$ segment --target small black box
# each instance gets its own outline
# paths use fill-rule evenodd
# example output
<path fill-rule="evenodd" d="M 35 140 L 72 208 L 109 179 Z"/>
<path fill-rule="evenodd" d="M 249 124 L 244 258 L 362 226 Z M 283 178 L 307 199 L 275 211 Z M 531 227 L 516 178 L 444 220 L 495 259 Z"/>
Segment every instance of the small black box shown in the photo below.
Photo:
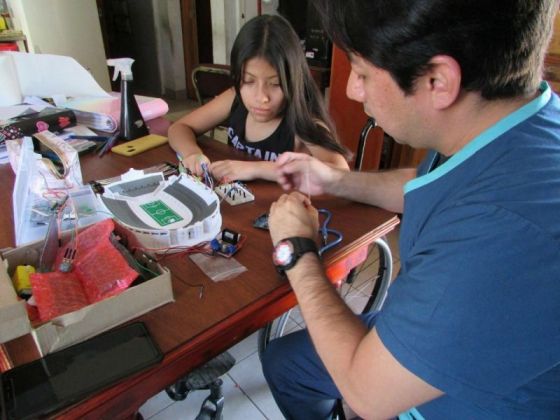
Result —
<path fill-rule="evenodd" d="M 31 113 L 13 118 L 0 124 L 0 139 L 10 140 L 32 135 L 39 132 L 47 130 L 53 132 L 57 132 L 76 125 L 76 117 L 73 111 L 69 109 L 57 108 L 45 108 L 38 112 Z"/>

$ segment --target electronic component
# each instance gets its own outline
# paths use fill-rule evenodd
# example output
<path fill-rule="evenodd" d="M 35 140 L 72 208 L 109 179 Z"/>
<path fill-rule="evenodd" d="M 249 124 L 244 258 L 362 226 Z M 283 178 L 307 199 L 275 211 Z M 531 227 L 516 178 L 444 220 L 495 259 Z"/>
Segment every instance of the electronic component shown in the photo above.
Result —
<path fill-rule="evenodd" d="M 77 249 L 68 247 L 65 251 L 62 261 L 59 266 L 59 271 L 66 273 L 71 271 L 72 269 L 73 262 L 75 258 Z"/>
<path fill-rule="evenodd" d="M 31 274 L 35 273 L 35 268 L 30 265 L 18 265 L 12 277 L 12 281 L 15 289 L 18 295 L 22 297 L 27 297 L 31 296 L 32 292 L 30 277 Z"/>
<path fill-rule="evenodd" d="M 210 243 L 210 247 L 213 253 L 219 255 L 223 256 L 228 258 L 234 255 L 243 245 L 245 241 L 245 237 L 238 233 L 229 229 L 224 229 L 219 237 L 214 239 Z"/>
<path fill-rule="evenodd" d="M 268 217 L 269 217 L 268 213 L 264 213 L 257 217 L 253 223 L 253 226 L 260 229 L 267 230 L 268 230 Z"/>
<path fill-rule="evenodd" d="M 256 200 L 254 196 L 247 187 L 247 186 L 242 183 L 238 181 L 222 184 L 214 188 L 214 190 L 218 196 L 219 196 L 231 205 L 238 205 Z"/>
<path fill-rule="evenodd" d="M 238 243 L 240 235 L 238 233 L 228 229 L 224 229 L 222 232 L 222 241 L 225 242 L 229 243 L 234 245 Z"/>

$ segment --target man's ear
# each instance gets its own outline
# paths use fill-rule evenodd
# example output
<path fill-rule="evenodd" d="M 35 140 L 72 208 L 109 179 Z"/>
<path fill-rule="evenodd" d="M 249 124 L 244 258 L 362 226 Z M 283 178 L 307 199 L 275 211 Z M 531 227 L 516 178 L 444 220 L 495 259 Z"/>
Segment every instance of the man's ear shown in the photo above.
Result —
<path fill-rule="evenodd" d="M 425 86 L 428 90 L 433 107 L 440 110 L 445 109 L 454 104 L 459 96 L 461 88 L 461 69 L 457 61 L 452 57 L 445 55 L 439 55 L 432 57 L 429 63 L 429 69 L 423 78 Z"/>

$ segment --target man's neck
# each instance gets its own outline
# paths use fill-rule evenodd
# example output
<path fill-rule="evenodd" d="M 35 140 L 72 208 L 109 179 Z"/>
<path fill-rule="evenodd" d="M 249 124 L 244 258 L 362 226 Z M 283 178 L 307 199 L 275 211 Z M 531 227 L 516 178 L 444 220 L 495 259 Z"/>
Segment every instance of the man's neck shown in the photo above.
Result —
<path fill-rule="evenodd" d="M 471 141 L 484 131 L 495 124 L 502 119 L 536 98 L 541 92 L 537 92 L 529 97 L 522 97 L 499 100 L 483 100 L 478 93 L 465 92 L 454 107 L 447 110 L 441 120 L 441 124 L 447 128 L 441 131 L 443 135 L 435 149 L 445 156 L 451 156 L 460 150 Z"/>

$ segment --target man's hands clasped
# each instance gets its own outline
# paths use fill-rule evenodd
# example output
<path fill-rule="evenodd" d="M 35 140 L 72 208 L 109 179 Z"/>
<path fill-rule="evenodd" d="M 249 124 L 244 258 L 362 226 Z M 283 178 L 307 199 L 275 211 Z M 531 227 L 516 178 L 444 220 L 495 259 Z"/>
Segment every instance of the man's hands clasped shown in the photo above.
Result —
<path fill-rule="evenodd" d="M 268 226 L 273 244 L 277 244 L 281 240 L 291 237 L 303 237 L 310 238 L 316 241 L 318 235 L 319 221 L 317 209 L 312 206 L 310 200 L 304 195 L 298 192 L 293 192 L 289 194 L 284 194 L 275 202 L 271 206 L 268 221 Z"/>

